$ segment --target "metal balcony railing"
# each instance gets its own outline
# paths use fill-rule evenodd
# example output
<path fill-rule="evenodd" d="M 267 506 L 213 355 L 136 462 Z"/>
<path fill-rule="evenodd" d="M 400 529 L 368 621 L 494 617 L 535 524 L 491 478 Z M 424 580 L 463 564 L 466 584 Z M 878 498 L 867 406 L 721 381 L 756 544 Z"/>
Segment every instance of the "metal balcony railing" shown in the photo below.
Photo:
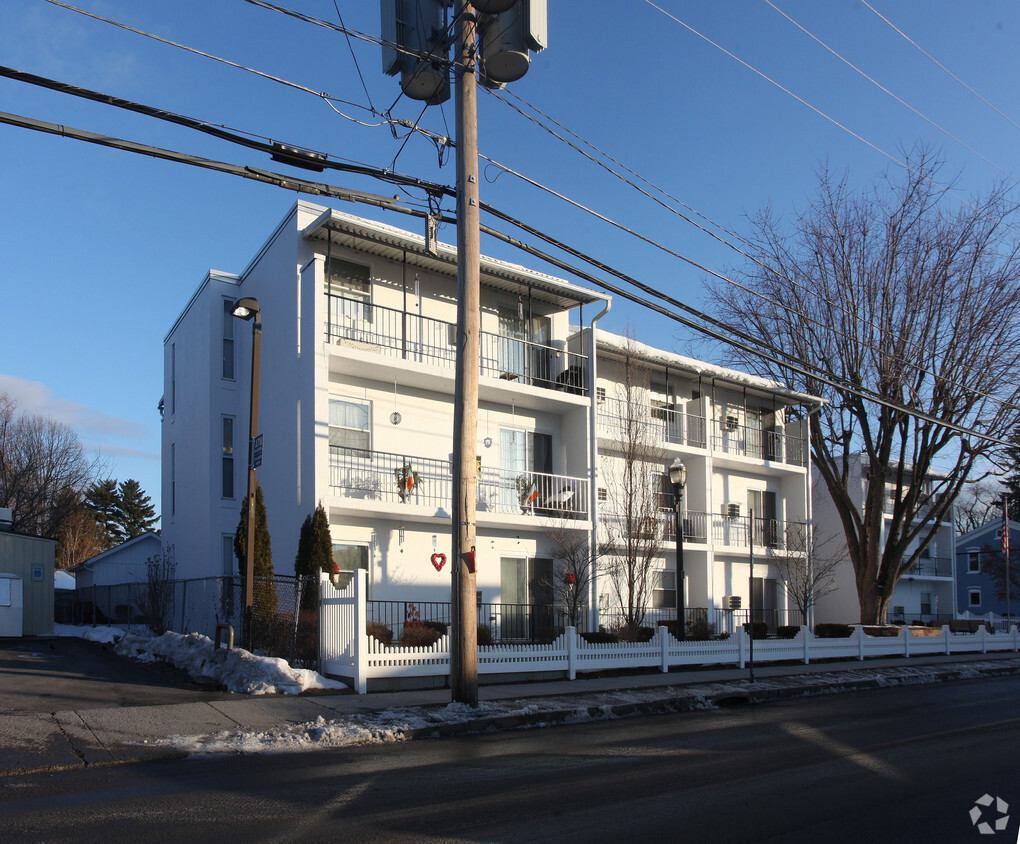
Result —
<path fill-rule="evenodd" d="M 389 356 L 453 369 L 456 362 L 456 324 L 328 293 L 328 305 L 326 341 L 364 345 Z M 509 337 L 482 331 L 480 335 L 480 373 L 485 376 L 580 395 L 587 395 L 587 356 L 523 338 Z"/>
<path fill-rule="evenodd" d="M 937 557 L 921 559 L 907 570 L 906 575 L 945 577 L 952 577 L 952 562 L 951 558 Z"/>
<path fill-rule="evenodd" d="M 753 533 L 747 517 L 730 518 L 710 513 L 687 511 L 682 516 L 684 541 L 728 547 L 749 547 L 749 538 L 753 537 L 755 547 L 798 551 L 798 542 L 792 538 L 804 536 L 805 523 L 754 517 Z M 673 509 L 662 507 L 656 518 L 630 518 L 630 529 L 637 537 L 665 542 L 676 542 L 676 518 Z M 600 520 L 614 537 L 619 538 L 629 529 L 626 515 L 603 510 L 600 514 Z"/>
<path fill-rule="evenodd" d="M 633 438 L 639 441 L 672 443 L 700 448 L 707 447 L 705 417 L 690 414 L 678 409 L 642 404 L 632 405 L 622 399 L 606 398 L 598 403 L 598 425 L 606 433 L 622 441 Z"/>
<path fill-rule="evenodd" d="M 788 434 L 780 428 L 763 429 L 736 424 L 731 418 L 727 420 L 712 420 L 712 449 L 721 453 L 731 454 L 801 466 L 806 466 L 806 444 L 803 438 Z"/>
<path fill-rule="evenodd" d="M 452 465 L 450 461 L 412 455 L 330 446 L 330 488 L 337 495 L 346 498 L 417 504 L 437 509 L 450 510 L 452 498 Z M 583 478 L 547 473 L 483 468 L 479 475 L 476 506 L 479 511 L 546 516 L 554 518 L 584 519 L 588 517 L 588 480 Z"/>

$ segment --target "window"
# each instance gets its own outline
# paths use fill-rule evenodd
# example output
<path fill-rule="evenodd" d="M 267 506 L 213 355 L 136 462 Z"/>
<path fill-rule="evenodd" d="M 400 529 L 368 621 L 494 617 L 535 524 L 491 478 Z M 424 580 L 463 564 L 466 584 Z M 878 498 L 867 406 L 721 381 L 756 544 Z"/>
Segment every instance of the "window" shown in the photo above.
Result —
<path fill-rule="evenodd" d="M 332 559 L 341 573 L 349 573 L 347 577 L 341 576 L 338 580 L 338 587 L 343 590 L 348 586 L 354 572 L 360 569 L 370 573 L 369 545 L 339 543 L 332 546 Z M 369 586 L 371 586 L 371 577 L 369 576 Z"/>
<path fill-rule="evenodd" d="M 980 573 L 980 552 L 972 551 L 968 553 L 968 573 Z"/>
<path fill-rule="evenodd" d="M 370 268 L 337 258 L 329 258 L 327 268 L 328 282 L 330 296 L 340 297 L 335 306 L 334 318 L 335 324 L 342 325 L 346 322 L 361 320 L 372 321 Z"/>
<path fill-rule="evenodd" d="M 170 409 L 171 416 L 175 415 L 176 399 L 176 344 L 171 344 L 171 357 L 170 368 L 171 372 Z"/>
<path fill-rule="evenodd" d="M 659 608 L 677 607 L 676 594 L 676 572 L 672 570 L 660 570 L 651 572 L 652 580 L 652 607 Z"/>
<path fill-rule="evenodd" d="M 227 499 L 234 499 L 234 417 L 224 416 L 222 420 L 222 453 L 221 457 L 222 469 L 222 484 L 221 497 Z"/>
<path fill-rule="evenodd" d="M 234 326 L 236 319 L 233 315 L 234 301 L 230 299 L 223 299 L 223 329 L 222 352 L 222 369 L 221 378 L 229 380 L 233 380 L 235 376 Z"/>
<path fill-rule="evenodd" d="M 370 450 L 370 402 L 347 399 L 331 399 L 329 403 L 329 446 L 366 450 Z"/>
<path fill-rule="evenodd" d="M 971 607 L 981 607 L 981 588 L 970 588 L 968 591 L 968 605 Z"/>
<path fill-rule="evenodd" d="M 171 516 L 175 515 L 175 498 L 176 476 L 176 467 L 175 444 L 172 443 L 170 449 L 170 504 Z"/>
<path fill-rule="evenodd" d="M 931 592 L 920 592 L 920 611 L 922 615 L 930 615 L 932 611 L 931 608 Z"/>
<path fill-rule="evenodd" d="M 234 535 L 225 533 L 222 537 L 222 572 L 223 576 L 228 577 L 239 575 L 239 565 L 235 562 L 234 545 Z"/>

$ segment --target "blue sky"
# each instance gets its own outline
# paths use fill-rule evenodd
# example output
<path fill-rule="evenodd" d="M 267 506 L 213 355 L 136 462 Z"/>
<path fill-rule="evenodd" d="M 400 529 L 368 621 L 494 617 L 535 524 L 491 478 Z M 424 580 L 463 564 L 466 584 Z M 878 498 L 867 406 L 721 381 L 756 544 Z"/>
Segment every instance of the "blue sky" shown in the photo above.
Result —
<path fill-rule="evenodd" d="M 549 49 L 534 56 L 529 74 L 510 91 L 719 225 L 746 234 L 746 217 L 766 203 L 785 215 L 806 204 L 821 164 L 848 171 L 853 184 L 868 184 L 908 147 L 922 142 L 940 148 L 961 198 L 985 190 L 998 177 L 1013 182 L 1020 118 L 1020 5 L 1006 0 L 869 0 L 870 5 L 998 109 L 1007 120 L 952 78 L 861 1 L 782 0 L 579 2 L 549 0 Z M 0 124 L 4 176 L 0 197 L 0 385 L 26 410 L 64 420 L 108 460 L 111 477 L 138 479 L 159 507 L 159 415 L 163 336 L 209 268 L 238 273 L 297 197 L 292 192 L 236 178 Z M 452 185 L 456 179 L 452 159 L 440 168 L 435 148 L 423 138 L 395 139 L 387 126 L 364 126 L 342 117 L 315 96 L 39 0 L 5 2 L 0 64 L 322 152 Z M 399 96 L 397 81 L 382 74 L 379 47 L 344 36 L 239 0 L 177 0 L 173 4 L 118 0 L 77 0 L 80 8 L 249 67 L 402 119 L 417 120 L 422 106 Z M 489 94 L 479 93 L 480 149 L 490 157 L 720 273 L 740 263 L 740 256 L 602 170 Z M 483 200 L 678 298 L 700 304 L 705 273 L 489 166 L 481 185 Z M 256 153 L 166 123 L 0 78 L 0 110 L 216 159 L 305 176 Z M 605 326 L 680 353 L 713 354 L 681 335 L 676 324 L 617 301 Z M 368 0 L 292 0 L 284 5 L 335 23 L 374 35 L 379 33 L 379 3 Z M 333 184 L 388 195 L 398 191 L 380 182 L 336 173 L 323 178 Z M 453 134 L 453 102 L 427 110 L 420 126 Z M 914 108 L 920 116 L 868 81 L 783 16 L 778 9 Z M 482 239 L 485 253 L 560 274 L 498 243 Z M 369 208 L 333 203 L 342 209 L 412 229 L 413 220 Z M 380 121 L 361 107 L 336 105 L 366 124 Z"/>

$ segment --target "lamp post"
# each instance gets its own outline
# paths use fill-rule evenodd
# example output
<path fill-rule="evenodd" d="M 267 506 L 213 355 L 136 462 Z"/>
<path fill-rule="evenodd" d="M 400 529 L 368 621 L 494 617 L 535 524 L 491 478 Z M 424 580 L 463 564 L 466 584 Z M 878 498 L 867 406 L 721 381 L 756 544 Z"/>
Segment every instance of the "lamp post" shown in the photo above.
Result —
<path fill-rule="evenodd" d="M 253 336 L 249 423 L 247 501 L 246 562 L 245 570 L 244 587 L 243 631 L 242 636 L 246 646 L 252 648 L 251 632 L 254 566 L 256 466 L 254 448 L 255 439 L 258 434 L 258 414 L 260 367 L 260 352 L 262 329 L 259 305 L 255 298 L 247 297 L 236 301 L 231 315 L 246 321 L 252 321 Z"/>
<path fill-rule="evenodd" d="M 673 487 L 676 521 L 676 596 L 677 618 L 676 636 L 678 640 L 683 640 L 685 635 L 684 561 L 683 556 L 683 536 L 682 499 L 687 477 L 687 469 L 681 460 L 677 457 L 669 467 L 669 478 Z"/>

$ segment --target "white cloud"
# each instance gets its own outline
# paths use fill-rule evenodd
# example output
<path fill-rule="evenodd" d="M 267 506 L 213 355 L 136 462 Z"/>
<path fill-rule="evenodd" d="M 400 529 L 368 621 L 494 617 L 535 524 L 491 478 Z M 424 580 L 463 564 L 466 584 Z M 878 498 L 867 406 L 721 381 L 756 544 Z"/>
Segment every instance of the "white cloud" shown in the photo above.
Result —
<path fill-rule="evenodd" d="M 150 459 L 159 459 L 158 453 L 137 449 L 123 441 L 145 441 L 151 435 L 144 425 L 128 419 L 107 414 L 74 401 L 56 396 L 47 385 L 0 373 L 0 393 L 7 393 L 16 403 L 18 413 L 44 416 L 65 424 L 77 432 L 84 445 L 111 456 L 126 456 Z"/>

